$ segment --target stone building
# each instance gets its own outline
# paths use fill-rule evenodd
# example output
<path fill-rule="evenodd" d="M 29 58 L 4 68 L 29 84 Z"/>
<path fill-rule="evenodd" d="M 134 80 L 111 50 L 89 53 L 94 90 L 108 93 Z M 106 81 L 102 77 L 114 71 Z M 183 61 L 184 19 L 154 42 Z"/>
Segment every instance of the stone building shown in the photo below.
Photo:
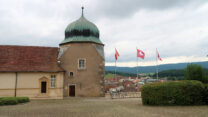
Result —
<path fill-rule="evenodd" d="M 84 16 L 82 7 L 82 13 L 81 17 L 77 20 L 68 25 L 65 31 L 65 38 L 59 45 L 59 47 L 50 47 L 26 46 L 0 45 L 0 97 L 7 96 L 26 96 L 37 99 L 40 98 L 53 98 L 60 99 L 64 97 L 73 96 L 93 97 L 98 96 L 104 96 L 104 81 L 105 67 L 104 48 L 104 44 L 100 41 L 99 36 L 99 31 L 97 27 L 91 22 L 87 20 Z"/>

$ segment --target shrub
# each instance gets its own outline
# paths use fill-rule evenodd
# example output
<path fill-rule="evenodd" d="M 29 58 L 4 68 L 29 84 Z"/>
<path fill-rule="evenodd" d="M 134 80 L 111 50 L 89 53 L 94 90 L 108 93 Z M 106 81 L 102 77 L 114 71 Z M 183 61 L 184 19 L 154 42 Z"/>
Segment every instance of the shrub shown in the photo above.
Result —
<path fill-rule="evenodd" d="M 142 92 L 141 97 L 142 95 L 142 101 L 144 105 L 198 105 L 203 104 L 203 99 L 204 85 L 199 81 L 194 81 L 190 80 L 188 81 L 181 81 L 171 82 L 159 83 L 147 84 L 142 87 Z"/>
<path fill-rule="evenodd" d="M 185 70 L 185 79 L 188 80 L 196 80 L 200 81 L 204 83 L 208 82 L 208 78 L 207 78 L 205 73 L 204 70 L 201 65 L 193 64 L 189 64 Z"/>
<path fill-rule="evenodd" d="M 2 97 L 1 99 L 0 97 L 0 105 L 3 105 L 3 102 L 1 101 Z"/>
<path fill-rule="evenodd" d="M 208 104 L 208 84 L 205 84 L 203 95 L 203 102 L 206 104 Z"/>
<path fill-rule="evenodd" d="M 4 97 L 0 98 L 0 105 L 15 105 L 19 103 L 29 102 L 29 98 L 27 97 Z"/>
<path fill-rule="evenodd" d="M 0 105 L 14 105 L 18 104 L 18 102 L 16 98 L 14 97 L 2 97 L 4 98 L 0 98 Z"/>
<path fill-rule="evenodd" d="M 29 102 L 30 101 L 28 97 L 16 97 L 16 98 L 18 102 L 18 103 L 22 103 Z"/>

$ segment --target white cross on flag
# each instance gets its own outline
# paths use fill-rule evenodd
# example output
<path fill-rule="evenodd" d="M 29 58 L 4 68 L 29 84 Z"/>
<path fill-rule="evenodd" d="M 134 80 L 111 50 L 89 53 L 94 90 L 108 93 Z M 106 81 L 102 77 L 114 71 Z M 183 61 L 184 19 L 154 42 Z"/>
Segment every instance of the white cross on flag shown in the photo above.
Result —
<path fill-rule="evenodd" d="M 141 50 L 137 49 L 137 57 L 139 57 L 143 59 L 144 59 L 145 55 L 145 53 Z"/>

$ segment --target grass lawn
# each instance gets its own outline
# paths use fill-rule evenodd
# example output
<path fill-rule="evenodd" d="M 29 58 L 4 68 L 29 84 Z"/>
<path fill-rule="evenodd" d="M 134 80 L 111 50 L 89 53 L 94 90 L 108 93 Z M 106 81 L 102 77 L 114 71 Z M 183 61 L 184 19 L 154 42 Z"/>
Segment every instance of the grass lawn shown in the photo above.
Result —
<path fill-rule="evenodd" d="M 109 73 L 105 75 L 105 79 L 110 79 L 114 78 L 114 74 Z"/>
<path fill-rule="evenodd" d="M 32 101 L 28 103 L 11 106 L 0 106 L 0 117 L 207 117 L 208 115 L 208 106 L 152 106 L 143 106 L 140 98 L 128 99 L 116 99 L 110 100 L 112 99 L 98 98 L 67 98 L 69 99 L 59 100 L 32 100 Z"/>

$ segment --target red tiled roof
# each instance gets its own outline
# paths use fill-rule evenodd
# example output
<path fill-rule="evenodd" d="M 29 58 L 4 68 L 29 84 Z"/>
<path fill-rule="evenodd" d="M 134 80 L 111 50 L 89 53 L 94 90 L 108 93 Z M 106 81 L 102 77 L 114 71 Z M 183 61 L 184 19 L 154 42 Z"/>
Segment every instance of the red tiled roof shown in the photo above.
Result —
<path fill-rule="evenodd" d="M 0 45 L 0 72 L 55 72 L 62 71 L 64 70 L 60 68 L 57 63 L 58 48 L 56 47 L 47 47 L 29 46 L 20 46 L 4 45 Z"/>

